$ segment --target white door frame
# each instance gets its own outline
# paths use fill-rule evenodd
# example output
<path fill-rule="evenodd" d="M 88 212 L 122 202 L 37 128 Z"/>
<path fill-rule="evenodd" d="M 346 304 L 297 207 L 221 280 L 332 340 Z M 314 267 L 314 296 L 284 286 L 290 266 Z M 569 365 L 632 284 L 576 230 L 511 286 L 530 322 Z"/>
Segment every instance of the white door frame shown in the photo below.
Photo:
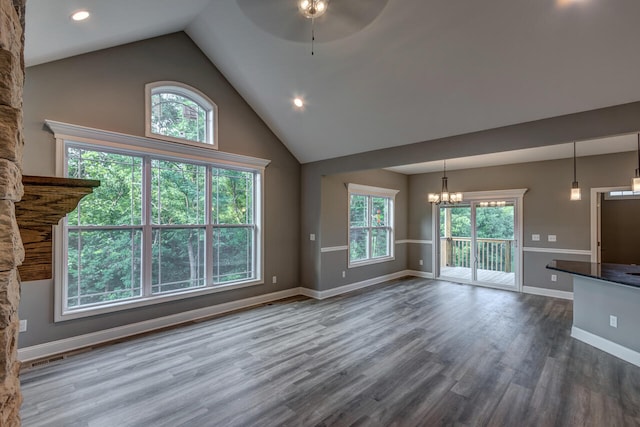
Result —
<path fill-rule="evenodd" d="M 516 251 L 515 254 L 516 261 L 515 276 L 515 291 L 522 292 L 523 284 L 522 266 L 523 264 L 523 210 L 522 208 L 524 195 L 528 189 L 522 189 L 497 190 L 485 191 L 463 192 L 463 203 L 468 202 L 475 202 L 500 199 L 507 199 L 514 200 L 514 234 Z M 432 204 L 432 258 L 433 274 L 435 278 L 440 276 L 439 254 L 440 250 L 439 215 L 439 205 Z M 479 283 L 480 286 L 489 286 Z M 501 290 L 506 288 L 499 287 Z"/>

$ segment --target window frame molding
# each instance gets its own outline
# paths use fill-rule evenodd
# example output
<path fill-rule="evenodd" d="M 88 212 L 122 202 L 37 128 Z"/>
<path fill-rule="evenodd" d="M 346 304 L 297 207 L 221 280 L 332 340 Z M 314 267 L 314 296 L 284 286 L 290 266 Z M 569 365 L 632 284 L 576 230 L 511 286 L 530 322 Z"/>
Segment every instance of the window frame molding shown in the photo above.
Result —
<path fill-rule="evenodd" d="M 175 81 L 158 81 L 145 84 L 145 137 L 152 139 L 177 143 L 203 148 L 218 150 L 218 107 L 208 96 L 199 90 L 184 83 Z M 191 99 L 203 107 L 211 107 L 211 111 L 207 111 L 206 135 L 211 135 L 211 141 L 201 142 L 154 133 L 151 131 L 151 97 L 154 90 L 159 88 L 175 89 L 166 91 Z"/>
<path fill-rule="evenodd" d="M 64 294 L 64 270 L 63 265 L 66 248 L 63 226 L 66 216 L 53 228 L 54 251 L 54 322 L 58 322 L 120 311 L 236 289 L 264 284 L 264 217 L 265 195 L 264 174 L 270 160 L 212 150 L 204 144 L 198 145 L 184 145 L 166 141 L 87 127 L 50 120 L 45 120 L 45 124 L 53 133 L 56 146 L 55 166 L 56 176 L 65 177 L 65 143 L 70 142 L 76 145 L 84 145 L 90 148 L 99 148 L 140 155 L 151 155 L 172 160 L 181 159 L 201 164 L 232 168 L 238 170 L 256 172 L 256 179 L 254 193 L 255 202 L 256 252 L 256 278 L 249 281 L 211 286 L 178 292 L 166 295 L 161 294 L 153 296 L 113 302 L 106 306 L 95 306 L 64 311 L 64 303 L 62 299 Z"/>
<path fill-rule="evenodd" d="M 395 260 L 395 204 L 396 196 L 400 190 L 372 186 L 352 183 L 347 183 L 347 268 L 356 268 Z M 389 248 L 390 255 L 385 257 L 369 258 L 365 260 L 353 262 L 351 260 L 351 241 L 350 237 L 351 229 L 351 214 L 350 203 L 352 195 L 357 195 L 373 197 L 382 197 L 391 199 L 390 215 Z"/>

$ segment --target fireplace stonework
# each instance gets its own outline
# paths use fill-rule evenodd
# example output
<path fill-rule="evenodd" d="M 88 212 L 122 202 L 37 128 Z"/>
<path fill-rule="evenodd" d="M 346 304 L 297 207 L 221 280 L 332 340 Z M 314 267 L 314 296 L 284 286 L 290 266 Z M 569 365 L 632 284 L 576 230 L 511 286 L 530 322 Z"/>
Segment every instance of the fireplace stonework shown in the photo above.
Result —
<path fill-rule="evenodd" d="M 24 28 L 25 0 L 0 0 L 0 425 L 8 427 L 21 425 L 19 412 L 22 399 L 19 384 L 19 373 L 20 365 L 17 359 L 17 343 L 19 326 L 18 307 L 20 296 L 20 280 L 17 268 L 24 260 L 24 252 L 15 214 L 15 203 L 20 201 L 23 193 L 21 164 L 23 143 L 22 126 L 22 98 L 24 78 Z"/>

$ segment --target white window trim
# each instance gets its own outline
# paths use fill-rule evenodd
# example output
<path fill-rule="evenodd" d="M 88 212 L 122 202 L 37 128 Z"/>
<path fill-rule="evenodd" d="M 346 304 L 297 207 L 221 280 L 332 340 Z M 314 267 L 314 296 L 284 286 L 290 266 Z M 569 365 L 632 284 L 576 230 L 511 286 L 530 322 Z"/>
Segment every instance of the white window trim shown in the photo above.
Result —
<path fill-rule="evenodd" d="M 256 279 L 247 281 L 182 291 L 178 293 L 114 302 L 106 306 L 79 308 L 64 313 L 63 309 L 64 261 L 65 241 L 63 237 L 63 218 L 53 231 L 54 245 L 54 290 L 55 298 L 54 321 L 58 322 L 135 308 L 235 289 L 264 284 L 264 172 L 270 160 L 214 151 L 203 144 L 199 146 L 190 146 L 81 126 L 49 120 L 44 121 L 54 134 L 56 145 L 56 175 L 63 178 L 65 169 L 65 142 L 81 143 L 94 148 L 108 148 L 139 153 L 146 153 L 168 157 L 178 156 L 183 159 L 222 166 L 231 166 L 237 169 L 257 172 L 255 189 L 260 193 L 255 199 L 256 207 L 255 218 L 256 230 Z"/>
<path fill-rule="evenodd" d="M 395 260 L 395 198 L 399 190 L 371 186 L 352 183 L 347 183 L 348 192 L 347 201 L 347 222 L 348 226 L 347 233 L 347 268 L 354 268 L 381 263 Z M 371 258 L 365 260 L 352 262 L 350 258 L 350 234 L 351 226 L 350 203 L 351 195 L 358 195 L 390 198 L 392 204 L 389 215 L 391 216 L 389 223 L 391 223 L 389 249 L 390 255 L 385 257 Z"/>
<path fill-rule="evenodd" d="M 216 104 L 206 95 L 197 89 L 183 83 L 174 81 L 157 81 L 145 85 L 145 137 L 194 146 L 201 148 L 205 147 L 209 149 L 218 150 L 218 109 Z M 211 108 L 207 113 L 207 135 L 210 135 L 212 141 L 200 142 L 153 133 L 151 129 L 151 96 L 154 90 L 159 88 L 168 88 L 167 92 L 172 92 L 191 99 L 202 106 Z"/>
<path fill-rule="evenodd" d="M 498 199 L 511 199 L 515 201 L 515 214 L 519 225 L 514 231 L 515 243 L 517 250 L 516 257 L 518 257 L 518 270 L 516 276 L 516 291 L 522 292 L 523 286 L 523 276 L 524 254 L 523 244 L 524 240 L 524 214 L 523 204 L 524 196 L 528 189 L 526 188 L 518 189 L 492 190 L 483 191 L 463 192 L 463 204 L 470 201 L 478 201 Z M 435 246 L 440 243 L 438 237 L 439 235 L 439 221 L 436 219 L 438 214 L 439 206 L 432 204 L 431 208 L 432 212 L 432 218 L 431 223 L 433 239 L 431 243 L 432 247 L 432 267 L 438 264 L 438 251 Z"/>

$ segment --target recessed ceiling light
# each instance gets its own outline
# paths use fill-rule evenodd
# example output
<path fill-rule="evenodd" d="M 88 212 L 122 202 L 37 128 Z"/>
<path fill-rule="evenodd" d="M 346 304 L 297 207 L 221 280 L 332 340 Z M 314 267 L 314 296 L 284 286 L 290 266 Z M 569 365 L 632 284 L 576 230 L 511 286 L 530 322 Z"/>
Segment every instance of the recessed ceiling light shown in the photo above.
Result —
<path fill-rule="evenodd" d="M 293 102 L 296 107 L 300 108 L 304 106 L 304 103 L 302 99 L 298 97 L 294 99 Z"/>
<path fill-rule="evenodd" d="M 89 18 L 90 14 L 87 10 L 80 10 L 75 12 L 71 15 L 71 19 L 75 21 L 83 21 Z"/>

